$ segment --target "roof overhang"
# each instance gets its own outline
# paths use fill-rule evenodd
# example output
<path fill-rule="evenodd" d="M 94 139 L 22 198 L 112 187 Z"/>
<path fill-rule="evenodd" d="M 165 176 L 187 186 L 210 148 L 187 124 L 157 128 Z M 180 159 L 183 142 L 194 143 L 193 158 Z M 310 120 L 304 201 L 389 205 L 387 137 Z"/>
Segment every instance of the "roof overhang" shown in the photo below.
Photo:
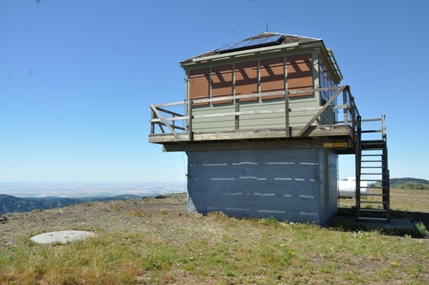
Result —
<path fill-rule="evenodd" d="M 252 49 L 247 49 L 228 53 L 224 53 L 208 56 L 203 56 L 194 58 L 191 60 L 185 60 L 179 63 L 184 67 L 191 66 L 200 63 L 204 63 L 212 61 L 218 61 L 225 60 L 233 58 L 248 56 L 257 54 L 261 54 L 273 52 L 278 52 L 286 50 L 291 50 L 299 47 L 300 45 L 299 43 L 290 43 L 288 44 L 283 44 L 271 46 Z M 302 47 L 305 44 L 301 44 Z"/>
<path fill-rule="evenodd" d="M 180 62 L 181 67 L 185 69 L 191 67 L 219 61 L 226 61 L 243 57 L 250 56 L 261 55 L 269 53 L 277 53 L 294 50 L 303 49 L 308 49 L 315 48 L 321 50 L 325 62 L 330 62 L 329 66 L 331 73 L 334 77 L 334 83 L 339 84 L 343 78 L 342 74 L 331 49 L 327 49 L 321 39 L 317 39 L 313 42 L 297 43 L 299 42 L 268 46 L 250 49 L 246 49 L 232 52 L 215 54 L 204 56 L 204 55 L 195 57 L 191 59 L 187 59 Z"/>

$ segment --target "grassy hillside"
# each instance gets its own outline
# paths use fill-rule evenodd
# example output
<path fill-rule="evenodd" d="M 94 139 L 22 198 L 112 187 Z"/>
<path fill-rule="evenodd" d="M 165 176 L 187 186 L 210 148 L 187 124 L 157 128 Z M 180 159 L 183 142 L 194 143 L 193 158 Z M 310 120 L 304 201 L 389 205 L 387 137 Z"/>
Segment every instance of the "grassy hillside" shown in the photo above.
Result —
<path fill-rule="evenodd" d="M 429 190 L 429 180 L 422 179 L 416 178 L 393 178 L 391 179 L 390 180 L 390 186 L 391 188 L 404 189 L 412 189 L 425 190 Z M 377 181 L 379 182 L 374 183 L 374 186 L 379 186 L 381 185 L 381 181 Z"/>
<path fill-rule="evenodd" d="M 237 219 L 228 217 L 219 212 L 204 216 L 186 213 L 186 194 L 174 194 L 162 199 L 143 199 L 131 201 L 117 201 L 88 203 L 51 210 L 6 214 L 0 229 L 0 284 L 251 284 L 426 284 L 429 277 L 429 239 L 413 238 L 409 234 L 387 235 L 378 230 L 352 230 L 343 224 L 330 227 L 282 222 L 271 219 Z M 66 244 L 38 245 L 29 241 L 30 236 L 44 232 L 71 229 L 93 231 L 97 236 L 86 241 L 79 241 Z M 392 190 L 392 201 L 396 203 L 408 199 L 404 207 L 411 205 L 416 209 L 425 209 L 428 216 L 429 191 L 407 190 L 408 195 L 400 196 L 406 190 Z M 396 204 L 394 209 L 401 209 L 401 204 Z M 425 228 L 418 223 L 421 232 Z"/>
<path fill-rule="evenodd" d="M 412 178 L 395 178 L 390 180 L 390 184 L 391 188 L 412 189 L 429 190 L 429 181 L 424 179 Z"/>
<path fill-rule="evenodd" d="M 19 198 L 14 196 L 8 195 L 0 194 L 0 214 L 3 214 L 11 212 L 27 212 L 38 209 L 49 209 L 68 206 L 74 204 L 81 203 L 81 201 L 75 199 L 59 198 L 24 198 Z"/>
<path fill-rule="evenodd" d="M 141 199 L 142 197 L 131 195 L 124 195 L 112 197 L 99 197 L 77 198 L 43 197 L 45 198 L 20 198 L 10 195 L 0 194 L 0 214 L 15 212 L 29 212 L 34 210 L 38 210 L 58 208 L 81 203 L 99 201 L 120 200 Z"/>

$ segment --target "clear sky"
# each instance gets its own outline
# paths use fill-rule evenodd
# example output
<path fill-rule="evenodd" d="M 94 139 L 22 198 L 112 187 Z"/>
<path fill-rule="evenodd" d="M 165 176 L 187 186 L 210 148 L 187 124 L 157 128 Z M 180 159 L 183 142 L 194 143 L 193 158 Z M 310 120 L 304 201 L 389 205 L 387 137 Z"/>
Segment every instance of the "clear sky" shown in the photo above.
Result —
<path fill-rule="evenodd" d="M 179 66 L 180 61 L 232 42 L 238 41 L 265 31 L 268 24 L 268 31 L 320 38 L 333 50 L 344 77 L 342 84 L 349 84 L 363 118 L 372 118 L 386 114 L 391 178 L 414 177 L 429 179 L 429 133 L 426 128 L 429 114 L 427 83 L 429 78 L 427 52 L 429 45 L 429 0 L 334 1 L 238 0 L 233 1 L 173 0 L 168 1 L 118 0 L 0 0 L 0 181 L 103 181 L 180 182 L 185 180 L 186 153 L 163 153 L 159 147 L 148 143 L 150 111 L 149 105 L 183 100 L 185 87 L 183 70 Z M 353 157 L 340 158 L 340 178 L 354 175 Z"/>

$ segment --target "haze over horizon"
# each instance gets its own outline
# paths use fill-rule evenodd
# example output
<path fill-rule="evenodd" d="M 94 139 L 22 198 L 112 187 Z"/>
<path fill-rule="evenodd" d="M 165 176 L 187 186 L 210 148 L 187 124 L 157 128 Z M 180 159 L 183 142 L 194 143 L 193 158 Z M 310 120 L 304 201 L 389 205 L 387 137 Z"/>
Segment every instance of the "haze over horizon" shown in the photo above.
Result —
<path fill-rule="evenodd" d="M 17 197 L 52 197 L 75 198 L 101 196 L 113 196 L 124 195 L 149 196 L 182 192 L 187 191 L 183 183 L 145 183 L 133 182 L 135 183 L 125 182 L 120 183 L 118 182 L 84 182 L 80 183 L 74 182 L 65 183 L 57 182 L 6 182 L 0 183 L 0 194 L 11 195 Z"/>

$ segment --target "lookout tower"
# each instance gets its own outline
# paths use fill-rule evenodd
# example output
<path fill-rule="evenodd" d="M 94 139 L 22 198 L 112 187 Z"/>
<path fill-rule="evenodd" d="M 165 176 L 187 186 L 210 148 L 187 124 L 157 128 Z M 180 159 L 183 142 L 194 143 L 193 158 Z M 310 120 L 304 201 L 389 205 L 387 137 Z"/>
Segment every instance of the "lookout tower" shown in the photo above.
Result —
<path fill-rule="evenodd" d="M 337 212 L 338 154 L 356 154 L 356 215 L 360 220 L 364 218 L 389 220 L 389 196 L 386 140 L 383 116 L 381 130 L 369 130 L 382 133 L 381 139 L 363 141 L 360 116 L 349 86 L 339 86 L 343 77 L 332 50 L 325 47 L 323 40 L 319 39 L 278 33 L 265 32 L 235 43 L 227 44 L 208 52 L 185 60 L 180 63 L 185 72 L 186 84 L 185 101 L 180 102 L 151 105 L 152 114 L 149 142 L 162 144 L 164 151 L 185 151 L 188 156 L 188 210 L 205 214 L 212 211 L 221 211 L 230 216 L 263 218 L 272 216 L 282 220 L 322 223 Z M 379 182 L 380 191 L 372 194 L 371 203 L 381 205 L 377 211 L 366 210 L 360 205 L 367 200 L 360 197 L 360 182 L 369 174 L 367 181 Z M 365 166 L 362 157 L 364 150 L 381 162 L 380 166 L 370 162 Z M 360 170 L 364 167 L 373 169 L 365 174 Z M 381 197 L 379 202 L 373 197 Z M 374 149 L 382 151 L 373 153 Z"/>

